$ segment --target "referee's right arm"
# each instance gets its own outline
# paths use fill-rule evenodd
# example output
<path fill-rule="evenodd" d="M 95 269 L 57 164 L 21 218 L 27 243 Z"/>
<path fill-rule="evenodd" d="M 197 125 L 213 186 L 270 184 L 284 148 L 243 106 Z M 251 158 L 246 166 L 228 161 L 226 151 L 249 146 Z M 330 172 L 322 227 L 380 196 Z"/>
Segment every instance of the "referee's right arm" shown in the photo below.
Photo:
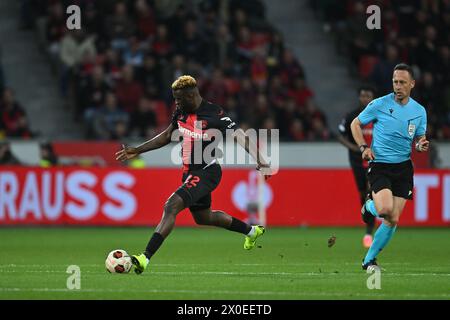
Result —
<path fill-rule="evenodd" d="M 358 117 L 356 117 L 352 122 L 350 126 L 352 133 L 354 139 L 360 150 L 362 154 L 363 159 L 368 160 L 374 160 L 374 155 L 371 149 L 367 144 L 364 138 L 361 126 L 362 124 Z"/>

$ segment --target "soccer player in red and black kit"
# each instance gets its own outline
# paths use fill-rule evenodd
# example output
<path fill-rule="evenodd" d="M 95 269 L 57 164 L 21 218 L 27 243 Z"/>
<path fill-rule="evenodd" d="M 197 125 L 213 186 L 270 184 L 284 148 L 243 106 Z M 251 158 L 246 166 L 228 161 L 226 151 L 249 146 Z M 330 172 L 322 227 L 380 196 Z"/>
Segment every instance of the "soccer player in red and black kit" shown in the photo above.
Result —
<path fill-rule="evenodd" d="M 172 85 L 172 91 L 176 106 L 170 125 L 159 135 L 136 147 L 125 146 L 115 154 L 118 161 L 125 161 L 133 158 L 145 152 L 163 147 L 172 141 L 172 134 L 177 128 L 183 138 L 182 149 L 183 170 L 182 185 L 169 197 L 164 206 L 162 218 L 149 241 L 144 253 L 131 257 L 136 273 L 140 275 L 146 268 L 150 259 L 156 252 L 173 229 L 177 213 L 188 207 L 196 223 L 200 225 L 211 225 L 241 233 L 245 235 L 244 249 L 251 250 L 255 245 L 256 239 L 265 232 L 264 226 L 251 226 L 219 210 L 211 210 L 211 193 L 219 185 L 222 173 L 221 168 L 214 157 L 205 157 L 205 149 L 213 142 L 211 136 L 216 132 L 224 134 L 228 130 L 232 130 L 234 138 L 257 162 L 257 170 L 262 170 L 266 178 L 270 176 L 268 172 L 269 166 L 264 160 L 255 144 L 248 137 L 242 129 L 238 129 L 236 123 L 226 115 L 221 107 L 206 101 L 201 97 L 195 79 L 190 76 L 180 76 Z"/>
<path fill-rule="evenodd" d="M 348 113 L 342 120 L 338 128 L 339 130 L 338 140 L 349 150 L 349 159 L 357 187 L 359 192 L 361 205 L 364 205 L 369 188 L 367 174 L 368 162 L 362 159 L 360 150 L 353 137 L 351 132 L 350 125 L 354 118 L 359 115 L 364 108 L 375 98 L 375 89 L 370 86 L 363 86 L 358 89 L 359 97 L 359 107 Z M 375 217 L 371 216 L 366 223 L 366 231 L 363 240 L 363 246 L 367 248 L 371 246 L 373 240 L 372 235 L 375 224 Z M 370 144 L 372 137 L 372 123 L 363 128 L 363 133 L 366 140 Z"/>

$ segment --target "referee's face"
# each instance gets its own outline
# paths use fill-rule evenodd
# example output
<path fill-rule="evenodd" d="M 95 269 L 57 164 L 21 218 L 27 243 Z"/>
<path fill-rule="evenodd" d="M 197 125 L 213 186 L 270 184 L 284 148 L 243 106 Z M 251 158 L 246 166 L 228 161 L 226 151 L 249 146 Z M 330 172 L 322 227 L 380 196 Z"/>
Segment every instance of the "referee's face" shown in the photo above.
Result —
<path fill-rule="evenodd" d="M 410 75 L 408 71 L 404 70 L 395 70 L 393 74 L 393 88 L 396 98 L 401 101 L 402 100 L 410 96 L 411 91 L 415 84 L 415 82 Z"/>

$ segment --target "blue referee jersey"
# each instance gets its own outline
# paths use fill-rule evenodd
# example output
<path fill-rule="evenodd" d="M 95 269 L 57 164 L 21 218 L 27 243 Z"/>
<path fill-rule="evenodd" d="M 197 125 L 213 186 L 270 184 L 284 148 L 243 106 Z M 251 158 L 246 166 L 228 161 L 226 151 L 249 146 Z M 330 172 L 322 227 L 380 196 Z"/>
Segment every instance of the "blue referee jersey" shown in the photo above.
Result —
<path fill-rule="evenodd" d="M 403 105 L 395 101 L 395 95 L 392 93 L 376 99 L 370 102 L 367 106 L 357 117 L 364 126 L 373 121 L 373 138 L 371 147 L 375 156 L 374 162 L 389 163 L 398 163 L 406 161 L 410 159 L 411 151 L 411 147 L 415 137 L 422 136 L 426 134 L 427 118 L 425 108 L 420 104 L 410 97 L 407 104 Z"/>

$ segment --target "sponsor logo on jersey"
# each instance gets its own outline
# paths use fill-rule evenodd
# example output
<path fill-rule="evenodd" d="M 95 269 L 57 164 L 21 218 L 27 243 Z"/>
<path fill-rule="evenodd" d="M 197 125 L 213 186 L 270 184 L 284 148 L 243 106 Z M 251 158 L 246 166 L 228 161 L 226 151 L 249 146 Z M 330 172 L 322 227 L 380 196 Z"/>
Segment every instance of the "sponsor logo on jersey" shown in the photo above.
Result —
<path fill-rule="evenodd" d="M 179 123 L 179 131 L 184 135 L 182 136 L 187 136 L 196 139 L 201 139 L 205 140 L 209 139 L 209 137 L 207 133 L 197 132 L 194 131 L 194 132 L 184 127 L 182 127 Z"/>

